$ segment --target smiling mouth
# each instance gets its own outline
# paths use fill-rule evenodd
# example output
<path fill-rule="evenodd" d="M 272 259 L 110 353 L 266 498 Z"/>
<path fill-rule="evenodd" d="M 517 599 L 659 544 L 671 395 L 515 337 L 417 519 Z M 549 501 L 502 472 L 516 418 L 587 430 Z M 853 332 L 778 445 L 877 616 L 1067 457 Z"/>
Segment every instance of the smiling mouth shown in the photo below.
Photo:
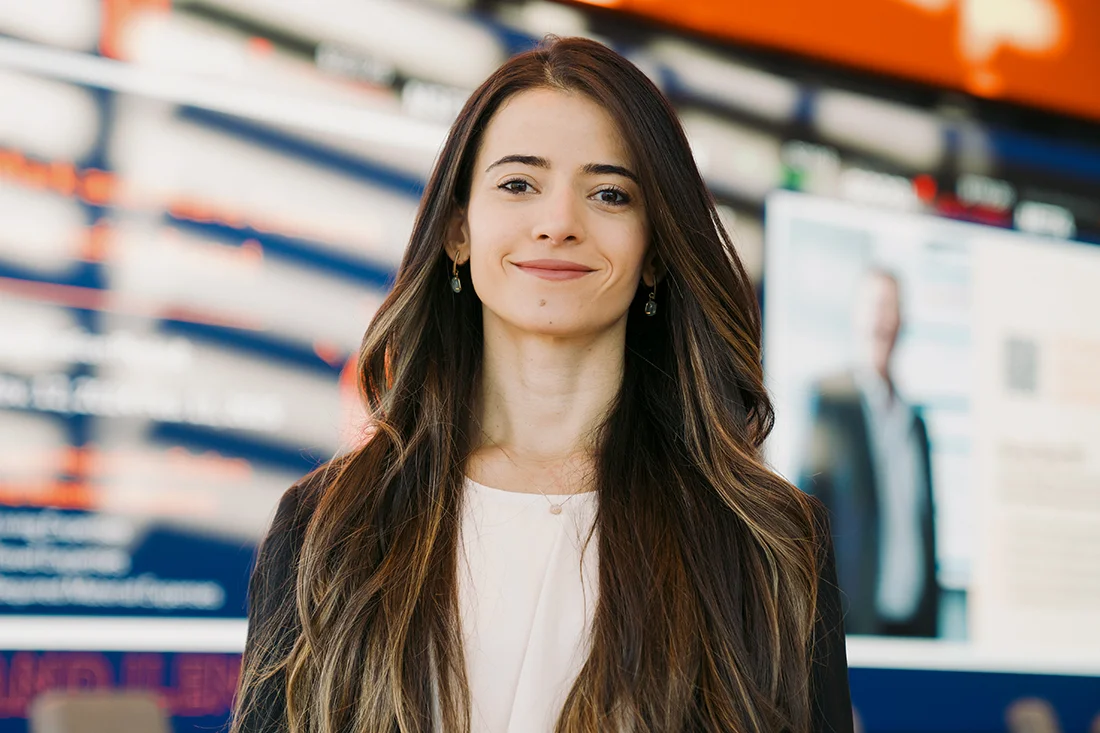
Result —
<path fill-rule="evenodd" d="M 512 263 L 517 269 L 545 280 L 571 280 L 580 278 L 595 271 L 578 263 L 559 260 L 533 260 L 529 261 Z"/>

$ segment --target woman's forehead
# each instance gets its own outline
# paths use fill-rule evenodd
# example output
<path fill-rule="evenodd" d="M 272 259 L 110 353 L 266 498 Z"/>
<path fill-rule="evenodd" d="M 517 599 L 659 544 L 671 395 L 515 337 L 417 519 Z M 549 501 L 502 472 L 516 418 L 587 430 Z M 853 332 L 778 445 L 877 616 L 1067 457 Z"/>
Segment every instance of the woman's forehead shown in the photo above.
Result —
<path fill-rule="evenodd" d="M 519 154 L 541 157 L 552 165 L 574 163 L 583 165 L 594 162 L 631 166 L 632 162 L 619 126 L 609 112 L 589 97 L 581 93 L 545 88 L 538 88 L 517 93 L 504 102 L 492 117 L 481 142 L 478 158 L 478 167 L 483 172 L 487 166 L 502 156 Z"/>

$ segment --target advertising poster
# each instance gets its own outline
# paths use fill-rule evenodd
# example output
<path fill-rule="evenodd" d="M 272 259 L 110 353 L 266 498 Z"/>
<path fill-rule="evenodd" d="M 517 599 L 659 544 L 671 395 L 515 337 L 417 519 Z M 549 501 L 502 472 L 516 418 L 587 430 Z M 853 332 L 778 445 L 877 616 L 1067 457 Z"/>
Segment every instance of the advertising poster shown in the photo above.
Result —
<path fill-rule="evenodd" d="M 1096 278 L 1100 276 L 1100 248 L 918 214 L 877 209 L 781 191 L 768 199 L 765 370 L 776 404 L 777 426 L 766 447 L 776 470 L 822 500 L 830 508 L 850 651 L 952 665 L 965 661 L 991 670 L 1094 674 L 1100 671 L 1100 605 L 1097 600 L 1096 538 L 1100 536 L 1100 428 Z"/>

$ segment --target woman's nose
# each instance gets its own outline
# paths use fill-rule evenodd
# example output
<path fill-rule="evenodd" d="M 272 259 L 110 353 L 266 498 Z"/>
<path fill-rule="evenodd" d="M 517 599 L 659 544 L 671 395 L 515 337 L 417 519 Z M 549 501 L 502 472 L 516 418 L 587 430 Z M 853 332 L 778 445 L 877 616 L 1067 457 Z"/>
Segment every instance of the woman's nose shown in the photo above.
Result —
<path fill-rule="evenodd" d="M 582 209 L 583 202 L 579 201 L 576 193 L 570 189 L 560 189 L 556 192 L 544 194 L 533 234 L 536 240 L 554 244 L 577 243 L 584 240 L 584 231 Z"/>

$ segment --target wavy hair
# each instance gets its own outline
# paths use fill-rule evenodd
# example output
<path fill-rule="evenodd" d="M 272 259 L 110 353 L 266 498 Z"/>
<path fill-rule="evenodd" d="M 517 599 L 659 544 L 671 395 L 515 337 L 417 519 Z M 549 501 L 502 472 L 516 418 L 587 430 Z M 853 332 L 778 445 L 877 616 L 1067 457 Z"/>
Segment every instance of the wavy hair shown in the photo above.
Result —
<path fill-rule="evenodd" d="M 556 733 L 587 733 L 614 728 L 634 732 L 721 731 L 764 733 L 809 731 L 811 669 L 820 541 L 811 499 L 767 468 L 760 449 L 773 424 L 773 411 L 762 381 L 760 313 L 753 289 L 698 170 L 674 110 L 647 77 L 617 53 L 587 39 L 553 39 L 506 62 L 472 94 L 454 123 L 425 190 L 410 241 L 391 291 L 365 333 L 358 361 L 359 388 L 374 429 L 367 442 L 325 467 L 323 485 L 307 518 L 291 598 L 257 629 L 244 660 L 235 715 L 263 701 L 256 692 L 265 680 L 278 679 L 286 693 L 286 724 L 293 733 L 428 732 L 436 703 L 444 731 L 469 731 L 469 698 L 458 613 L 456 556 L 466 458 L 474 451 L 482 353 L 482 304 L 471 287 L 455 295 L 448 286 L 451 264 L 444 248 L 453 214 L 468 201 L 474 160 L 486 125 L 505 100 L 528 89 L 550 88 L 587 96 L 616 121 L 641 182 L 652 242 L 665 273 L 657 289 L 662 310 L 652 319 L 641 315 L 648 292 L 640 288 L 628 315 L 623 383 L 597 435 L 596 474 L 599 585 L 589 654 L 564 703 Z"/>

